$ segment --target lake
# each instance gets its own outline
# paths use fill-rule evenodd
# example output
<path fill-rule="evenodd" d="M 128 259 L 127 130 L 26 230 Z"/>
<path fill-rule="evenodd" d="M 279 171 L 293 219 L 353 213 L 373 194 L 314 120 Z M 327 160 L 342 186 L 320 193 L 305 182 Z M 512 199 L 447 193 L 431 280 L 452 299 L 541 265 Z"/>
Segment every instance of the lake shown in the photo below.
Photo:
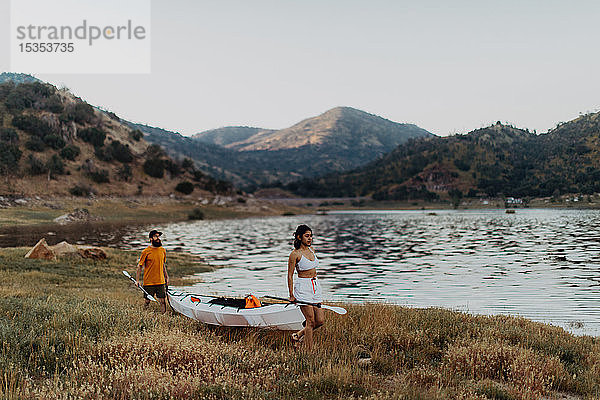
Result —
<path fill-rule="evenodd" d="M 199 275 L 203 282 L 191 288 L 198 293 L 243 295 L 247 294 L 287 296 L 286 279 L 287 259 L 292 247 L 292 234 L 298 224 L 306 223 L 313 229 L 314 243 L 320 262 L 319 274 L 326 300 L 344 302 L 377 301 L 417 307 L 441 307 L 478 314 L 509 314 L 558 325 L 575 334 L 600 335 L 600 236 L 599 232 L 600 210 L 518 209 L 513 215 L 501 210 L 361 211 L 331 212 L 326 215 L 311 215 L 177 223 L 161 226 L 167 250 L 179 248 L 201 256 L 210 264 L 227 267 Z M 122 247 L 141 249 L 146 243 L 146 236 L 137 232 L 123 235 Z"/>

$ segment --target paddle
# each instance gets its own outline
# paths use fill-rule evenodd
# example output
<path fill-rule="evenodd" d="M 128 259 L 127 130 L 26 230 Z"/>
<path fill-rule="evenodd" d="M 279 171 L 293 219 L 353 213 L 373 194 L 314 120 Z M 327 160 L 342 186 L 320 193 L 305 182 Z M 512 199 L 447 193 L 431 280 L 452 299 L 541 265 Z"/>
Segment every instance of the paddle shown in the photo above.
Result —
<path fill-rule="evenodd" d="M 274 299 L 279 300 L 286 301 L 291 303 L 295 303 L 314 306 L 318 308 L 321 308 L 330 310 L 341 315 L 347 314 L 347 310 L 341 307 L 334 306 L 330 306 L 319 303 L 312 303 L 299 300 L 297 300 L 293 302 L 286 298 L 277 297 L 273 296 L 268 296 L 267 294 L 266 298 Z"/>
<path fill-rule="evenodd" d="M 149 300 L 157 302 L 158 301 L 151 296 L 150 296 L 143 287 L 138 285 L 135 279 L 126 271 L 122 271 L 124 275 L 130 279 L 134 284 L 134 285 L 142 291 Z"/>

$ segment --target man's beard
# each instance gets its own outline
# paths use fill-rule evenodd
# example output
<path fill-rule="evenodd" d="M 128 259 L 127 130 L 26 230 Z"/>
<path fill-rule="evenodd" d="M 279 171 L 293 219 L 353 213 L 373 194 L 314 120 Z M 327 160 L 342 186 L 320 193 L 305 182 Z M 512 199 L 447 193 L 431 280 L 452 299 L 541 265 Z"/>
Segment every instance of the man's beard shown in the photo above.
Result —
<path fill-rule="evenodd" d="M 161 247 L 162 245 L 162 243 L 160 239 L 158 240 L 152 240 L 151 242 L 154 247 Z"/>

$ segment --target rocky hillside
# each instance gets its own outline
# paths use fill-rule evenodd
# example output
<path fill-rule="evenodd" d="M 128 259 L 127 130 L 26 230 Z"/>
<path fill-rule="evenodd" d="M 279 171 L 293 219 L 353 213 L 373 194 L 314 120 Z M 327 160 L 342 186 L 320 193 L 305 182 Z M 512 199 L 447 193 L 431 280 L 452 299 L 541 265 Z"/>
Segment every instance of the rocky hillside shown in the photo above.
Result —
<path fill-rule="evenodd" d="M 233 144 L 244 141 L 253 136 L 261 132 L 275 132 L 272 130 L 266 130 L 261 128 L 247 127 L 224 127 L 206 131 L 193 135 L 192 138 L 204 143 L 214 144 L 225 147 L 229 147 Z"/>
<path fill-rule="evenodd" d="M 412 124 L 399 124 L 365 112 L 348 107 L 337 107 L 315 117 L 304 120 L 288 128 L 276 131 L 270 130 L 262 130 L 244 140 L 228 144 L 226 147 L 242 151 L 259 151 L 264 150 L 273 151 L 287 149 L 296 149 L 308 146 L 324 148 L 337 147 L 342 151 L 346 150 L 369 154 L 382 154 L 388 151 L 412 138 L 432 136 L 430 133 Z"/>
<path fill-rule="evenodd" d="M 400 146 L 380 160 L 348 173 L 330 175 L 319 179 L 305 180 L 287 185 L 288 189 L 305 196 L 343 196 L 370 195 L 377 199 L 405 200 L 410 199 L 434 199 L 439 197 L 486 196 L 500 195 L 520 197 L 533 196 L 552 196 L 569 193 L 593 194 L 600 191 L 600 114 L 590 114 L 559 126 L 546 134 L 540 135 L 498 123 L 492 126 L 461 135 L 416 140 Z"/>
<path fill-rule="evenodd" d="M 177 134 L 169 136 L 166 131 L 158 132 L 142 127 L 138 127 L 145 132 L 149 141 L 159 144 L 175 154 L 182 154 L 193 159 L 211 173 L 223 179 L 228 179 L 247 190 L 263 185 L 286 183 L 306 177 L 314 177 L 337 171 L 345 171 L 367 163 L 394 149 L 397 145 L 413 138 L 434 136 L 428 132 L 411 124 L 399 124 L 365 112 L 345 107 L 338 107 L 319 116 L 305 120 L 289 128 L 277 131 L 257 128 L 237 127 L 222 128 L 197 134 L 192 140 Z"/>
<path fill-rule="evenodd" d="M 36 80 L 6 79 L 0 86 L 0 178 L 3 183 L 0 187 L 0 195 L 114 195 L 190 193 L 195 189 L 209 191 L 229 192 L 232 188 L 230 183 L 220 182 L 199 171 L 191 160 L 177 160 L 167 155 L 161 147 L 147 142 L 142 133 L 121 122 L 116 115 L 96 109 L 65 90 L 58 90 L 53 86 Z"/>

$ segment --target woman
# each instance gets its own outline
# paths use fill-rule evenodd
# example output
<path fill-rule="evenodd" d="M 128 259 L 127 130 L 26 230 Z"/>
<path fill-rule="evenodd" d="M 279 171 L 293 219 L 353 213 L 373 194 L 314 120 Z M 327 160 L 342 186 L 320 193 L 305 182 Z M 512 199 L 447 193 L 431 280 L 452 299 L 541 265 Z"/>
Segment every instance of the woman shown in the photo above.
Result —
<path fill-rule="evenodd" d="M 299 225 L 294 234 L 294 249 L 289 256 L 288 265 L 287 283 L 289 291 L 290 301 L 294 301 L 298 300 L 313 303 L 322 303 L 322 297 L 321 287 L 316 275 L 317 275 L 318 259 L 311 246 L 313 237 L 312 230 L 306 225 Z M 306 320 L 306 326 L 301 330 L 291 335 L 296 347 L 301 341 L 305 341 L 308 349 L 313 348 L 313 330 L 324 324 L 324 314 L 323 309 L 313 306 L 300 304 L 300 308 Z M 297 270 L 298 276 L 294 284 L 293 278 L 294 270 Z"/>

